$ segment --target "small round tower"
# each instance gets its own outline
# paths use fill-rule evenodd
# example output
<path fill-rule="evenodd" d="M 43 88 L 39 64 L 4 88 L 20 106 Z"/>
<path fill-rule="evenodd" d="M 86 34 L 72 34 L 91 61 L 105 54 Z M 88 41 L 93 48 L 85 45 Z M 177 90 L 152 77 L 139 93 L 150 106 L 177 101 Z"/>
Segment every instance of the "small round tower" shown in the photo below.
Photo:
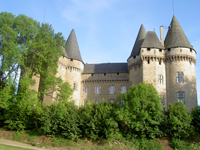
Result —
<path fill-rule="evenodd" d="M 74 29 L 73 28 L 66 42 L 64 52 L 64 56 L 59 59 L 59 66 L 60 72 L 59 74 L 61 77 L 65 82 L 69 82 L 71 86 L 74 90 L 72 97 L 71 97 L 74 102 L 78 107 L 80 105 L 81 81 L 81 75 L 84 69 L 84 63 L 81 56 L 79 48 Z"/>
<path fill-rule="evenodd" d="M 135 43 L 133 47 L 132 52 L 130 56 L 127 61 L 128 61 L 129 78 L 130 86 L 133 84 L 136 85 L 143 81 L 142 78 L 142 63 L 140 49 L 146 35 L 146 32 L 144 27 L 143 24 L 142 24 L 138 33 Z"/>
<path fill-rule="evenodd" d="M 197 105 L 197 98 L 196 77 L 195 69 L 196 61 L 196 52 L 191 45 L 180 25 L 177 20 L 175 16 L 173 16 L 167 35 L 165 39 L 166 57 L 166 64 L 167 86 L 167 90 L 168 102 L 173 103 L 173 102 L 182 101 L 185 105 L 189 112 Z"/>

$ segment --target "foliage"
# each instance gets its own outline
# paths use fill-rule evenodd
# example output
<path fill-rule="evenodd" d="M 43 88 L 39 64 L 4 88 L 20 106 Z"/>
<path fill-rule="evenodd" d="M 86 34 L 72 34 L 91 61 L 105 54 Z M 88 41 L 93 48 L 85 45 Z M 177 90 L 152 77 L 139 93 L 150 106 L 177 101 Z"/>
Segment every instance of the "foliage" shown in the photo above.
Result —
<path fill-rule="evenodd" d="M 52 135 L 62 135 L 69 139 L 73 139 L 74 140 L 81 136 L 81 131 L 79 128 L 79 124 L 80 120 L 78 112 L 78 108 L 72 103 L 70 102 L 66 102 L 68 103 L 59 103 L 57 104 L 55 103 L 49 106 L 45 107 L 42 115 L 39 119 L 39 122 L 40 126 L 39 130 L 41 134 Z"/>
<path fill-rule="evenodd" d="M 192 111 L 191 113 L 192 117 L 192 124 L 194 127 L 196 132 L 197 131 L 199 134 L 200 132 L 200 106 L 196 106 Z"/>
<path fill-rule="evenodd" d="M 40 116 L 42 108 L 42 104 L 36 96 L 36 91 L 30 89 L 29 87 L 31 80 L 27 75 L 21 82 L 23 85 L 21 89 L 18 93 L 16 97 L 17 98 L 13 98 L 8 101 L 8 106 L 4 111 L 4 117 L 6 126 L 8 129 L 17 130 L 31 129 L 34 128 L 37 123 L 37 118 Z"/>
<path fill-rule="evenodd" d="M 136 149 L 141 150 L 163 150 L 163 148 L 160 141 L 161 140 L 151 139 L 141 138 L 143 139 L 132 139 L 132 143 L 133 143 Z"/>
<path fill-rule="evenodd" d="M 88 137 L 95 140 L 103 138 L 121 138 L 118 127 L 118 123 L 115 121 L 114 116 L 114 112 L 115 110 L 112 104 L 110 103 L 105 102 L 105 100 L 103 100 L 103 101 L 99 103 L 87 102 L 84 107 L 80 108 L 80 115 L 81 121 L 80 121 L 83 134 L 84 137 Z"/>
<path fill-rule="evenodd" d="M 123 105 L 115 112 L 116 116 L 116 120 L 118 121 L 120 130 L 123 135 L 124 136 L 128 138 L 131 137 L 137 137 L 141 138 L 142 137 L 155 138 L 155 136 L 159 136 L 163 135 L 159 128 L 159 125 L 161 121 L 162 110 L 161 107 L 161 99 L 153 85 L 145 83 L 138 83 L 140 84 L 131 86 L 130 90 L 122 96 L 121 96 L 119 100 L 119 104 L 122 104 L 122 102 L 125 102 L 125 105 Z"/>
<path fill-rule="evenodd" d="M 183 103 L 181 102 L 175 102 L 177 103 L 169 104 L 169 108 L 166 114 L 167 120 L 166 118 L 165 124 L 166 128 L 166 132 L 169 136 L 177 138 L 187 138 L 192 132 L 193 134 L 193 126 L 191 124 L 192 118 L 188 111 L 185 107 Z"/>
<path fill-rule="evenodd" d="M 179 139 L 173 138 L 171 140 L 170 146 L 175 149 L 187 150 L 190 149 L 190 144 L 185 141 Z"/>

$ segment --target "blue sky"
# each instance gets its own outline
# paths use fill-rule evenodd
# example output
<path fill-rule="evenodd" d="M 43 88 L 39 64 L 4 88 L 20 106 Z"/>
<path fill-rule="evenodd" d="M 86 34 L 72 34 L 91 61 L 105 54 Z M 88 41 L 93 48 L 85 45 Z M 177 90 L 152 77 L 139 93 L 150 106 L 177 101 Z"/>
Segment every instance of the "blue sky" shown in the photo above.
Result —
<path fill-rule="evenodd" d="M 0 10 L 9 12 L 15 15 L 23 14 L 34 19 L 42 23 L 43 21 L 52 25 L 56 33 L 57 32 L 62 32 L 66 40 L 74 26 L 83 61 L 86 63 L 96 63 L 119 62 L 126 62 L 131 53 L 137 34 L 142 23 L 147 31 L 151 31 L 155 30 L 159 38 L 160 37 L 159 26 L 164 25 L 164 33 L 166 36 L 167 28 L 170 24 L 170 23 L 174 13 L 189 40 L 191 44 L 197 52 L 196 76 L 197 78 L 197 89 L 199 100 L 200 98 L 200 62 L 198 61 L 200 57 L 200 21 L 199 17 L 200 13 L 200 0 L 125 0 L 6 0 L 2 0 L 0 6 Z M 174 12 L 173 9 L 172 1 L 174 4 Z"/>

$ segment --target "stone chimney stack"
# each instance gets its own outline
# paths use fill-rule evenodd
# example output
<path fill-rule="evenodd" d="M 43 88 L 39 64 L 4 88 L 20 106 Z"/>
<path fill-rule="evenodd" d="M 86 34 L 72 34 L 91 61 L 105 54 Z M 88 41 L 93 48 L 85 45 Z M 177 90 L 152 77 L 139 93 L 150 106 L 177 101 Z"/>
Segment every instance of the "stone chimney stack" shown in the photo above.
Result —
<path fill-rule="evenodd" d="M 160 26 L 160 37 L 161 43 L 164 47 L 164 37 L 163 26 Z"/>

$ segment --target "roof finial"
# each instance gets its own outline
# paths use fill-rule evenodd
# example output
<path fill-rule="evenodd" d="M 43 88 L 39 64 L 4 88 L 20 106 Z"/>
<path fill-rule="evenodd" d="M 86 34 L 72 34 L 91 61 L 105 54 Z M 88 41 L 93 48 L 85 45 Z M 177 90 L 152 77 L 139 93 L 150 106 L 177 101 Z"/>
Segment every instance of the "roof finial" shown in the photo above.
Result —
<path fill-rule="evenodd" d="M 172 0 L 173 11 L 173 15 L 175 15 L 174 8 L 174 1 Z"/>
<path fill-rule="evenodd" d="M 73 24 L 73 28 L 74 30 L 74 26 Z"/>

